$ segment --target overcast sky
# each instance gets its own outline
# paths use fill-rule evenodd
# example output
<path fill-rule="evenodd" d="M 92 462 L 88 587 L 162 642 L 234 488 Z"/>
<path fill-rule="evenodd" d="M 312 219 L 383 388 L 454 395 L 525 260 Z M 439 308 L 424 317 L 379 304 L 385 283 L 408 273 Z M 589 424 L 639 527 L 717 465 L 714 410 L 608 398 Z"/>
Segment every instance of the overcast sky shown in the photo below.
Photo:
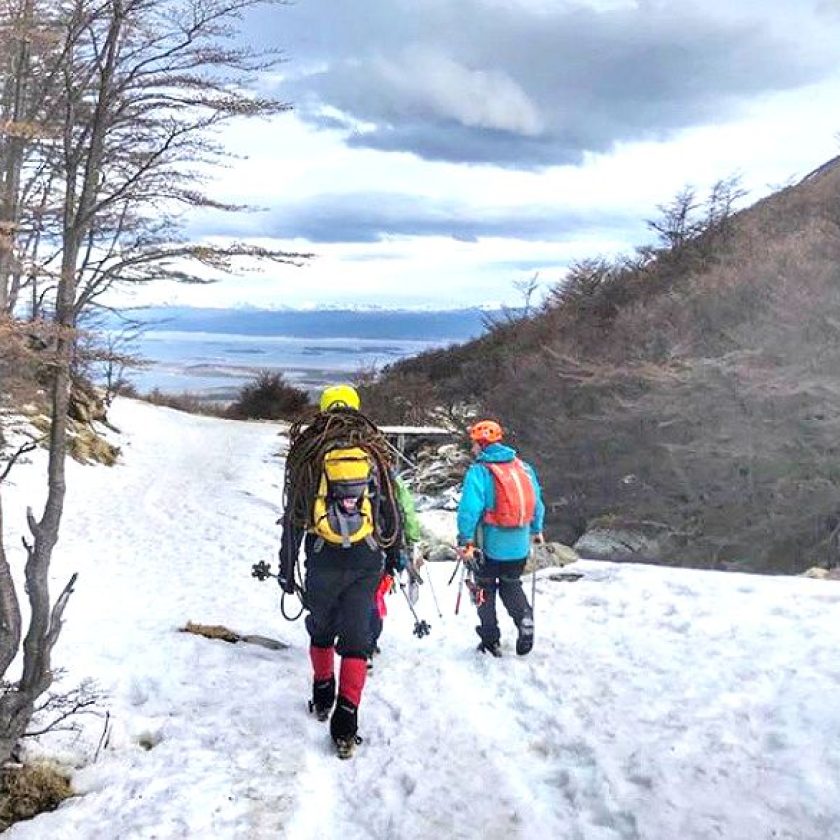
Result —
<path fill-rule="evenodd" d="M 517 301 L 514 283 L 536 273 L 545 285 L 557 282 L 571 260 L 629 250 L 649 238 L 644 221 L 689 183 L 702 192 L 719 178 L 739 174 L 751 201 L 804 174 L 840 152 L 840 0 L 315 0 L 295 0 L 293 5 L 268 7 L 244 20 L 246 34 L 255 46 L 281 46 L 289 60 L 261 84 L 295 106 L 291 114 L 229 130 L 226 141 L 243 158 L 216 178 L 215 194 L 264 209 L 244 215 L 203 214 L 190 219 L 189 234 L 198 238 L 239 238 L 317 254 L 305 269 L 267 267 L 259 277 L 222 283 L 208 289 L 156 287 L 155 300 L 195 304 L 272 306 L 354 302 L 387 305 L 451 305 Z"/>

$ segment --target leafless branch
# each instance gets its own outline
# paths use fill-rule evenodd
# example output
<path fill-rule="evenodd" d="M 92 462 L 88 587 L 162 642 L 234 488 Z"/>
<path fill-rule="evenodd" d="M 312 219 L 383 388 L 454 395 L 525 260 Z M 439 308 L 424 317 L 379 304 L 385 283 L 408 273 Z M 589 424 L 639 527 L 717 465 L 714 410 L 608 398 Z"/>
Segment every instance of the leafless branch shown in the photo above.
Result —
<path fill-rule="evenodd" d="M 43 438 L 40 438 L 36 441 L 29 441 L 19 446 L 18 448 L 8 460 L 5 467 L 0 475 L 0 484 L 4 481 L 11 471 L 18 459 L 24 455 L 35 450 Z"/>

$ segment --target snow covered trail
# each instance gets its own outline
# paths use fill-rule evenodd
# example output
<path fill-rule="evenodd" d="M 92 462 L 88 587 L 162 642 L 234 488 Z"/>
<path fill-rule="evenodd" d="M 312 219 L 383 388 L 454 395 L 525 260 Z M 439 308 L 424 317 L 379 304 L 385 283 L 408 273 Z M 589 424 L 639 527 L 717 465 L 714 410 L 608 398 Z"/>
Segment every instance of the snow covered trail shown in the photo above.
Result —
<path fill-rule="evenodd" d="M 302 682 L 305 672 L 299 655 L 209 640 L 175 632 L 189 620 L 225 624 L 242 631 L 278 637 L 283 631 L 273 595 L 250 577 L 250 564 L 276 555 L 282 464 L 276 453 L 281 443 L 276 427 L 194 417 L 138 403 L 118 402 L 111 417 L 122 430 L 123 462 L 113 469 L 68 464 L 70 493 L 52 576 L 58 587 L 75 569 L 81 573 L 54 659 L 68 670 L 67 686 L 92 676 L 107 694 L 112 723 L 110 746 L 98 763 L 77 774 L 74 783 L 85 795 L 60 812 L 14 828 L 20 836 L 81 838 L 277 836 L 295 797 L 291 780 L 303 764 L 300 752 L 288 748 L 289 738 L 301 737 L 306 721 L 299 715 L 288 721 L 277 691 L 294 659 Z M 29 484 L 41 476 L 15 475 Z"/>
<path fill-rule="evenodd" d="M 454 616 L 455 586 L 447 588 L 450 563 L 429 568 L 444 616 L 439 618 L 425 586 L 417 611 L 433 626 L 430 637 L 412 636 L 413 619 L 399 592 L 390 597 L 381 654 L 366 687 L 360 717 L 361 747 L 352 762 L 335 759 L 325 726 L 305 714 L 310 679 L 303 622 L 288 624 L 279 616 L 277 584 L 250 578 L 251 563 L 276 557 L 282 465 L 277 427 L 189 416 L 124 400 L 112 411 L 125 454 L 116 468 L 69 466 L 71 495 L 53 570 L 56 588 L 76 569 L 81 573 L 56 653 L 68 687 L 89 676 L 101 685 L 112 720 L 109 746 L 91 763 L 103 722 L 92 719 L 81 738 L 45 739 L 42 749 L 79 765 L 73 783 L 83 795 L 7 833 L 17 838 L 160 838 L 506 838 L 561 837 L 573 840 L 813 840 L 840 836 L 840 621 L 840 585 L 825 582 L 586 562 L 574 566 L 584 577 L 576 583 L 552 580 L 548 571 L 537 580 L 537 643 L 530 657 L 515 657 L 511 622 L 501 617 L 505 656 L 498 660 L 476 654 L 475 615 L 466 598 Z M 188 619 L 284 639 L 292 646 L 279 652 L 176 633 Z M 32 465 L 15 469 L 13 491 L 5 497 L 7 529 L 16 527 L 44 460 L 40 452 Z"/>

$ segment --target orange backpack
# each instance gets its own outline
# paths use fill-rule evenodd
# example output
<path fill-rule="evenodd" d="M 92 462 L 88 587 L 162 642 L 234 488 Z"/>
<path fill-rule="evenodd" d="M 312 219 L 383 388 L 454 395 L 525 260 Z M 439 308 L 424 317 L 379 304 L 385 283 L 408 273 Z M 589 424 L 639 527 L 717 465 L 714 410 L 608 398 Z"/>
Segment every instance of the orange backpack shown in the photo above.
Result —
<path fill-rule="evenodd" d="M 512 461 L 500 463 L 484 463 L 493 477 L 495 490 L 495 505 L 493 509 L 486 512 L 483 519 L 486 524 L 502 527 L 525 527 L 533 520 L 536 508 L 536 494 L 528 471 L 521 460 L 515 457 Z"/>

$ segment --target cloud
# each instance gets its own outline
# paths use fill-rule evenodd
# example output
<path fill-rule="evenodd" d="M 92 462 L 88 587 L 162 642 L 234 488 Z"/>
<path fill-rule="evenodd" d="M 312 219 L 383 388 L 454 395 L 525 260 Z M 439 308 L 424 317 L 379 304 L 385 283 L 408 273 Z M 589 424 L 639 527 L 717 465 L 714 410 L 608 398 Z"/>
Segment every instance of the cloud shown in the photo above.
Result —
<path fill-rule="evenodd" d="M 363 16 L 358 5 L 324 0 L 309 0 L 272 12 L 278 27 L 276 34 L 292 58 L 281 94 L 295 101 L 300 116 L 318 125 L 344 126 L 348 145 L 412 153 L 427 159 L 527 168 L 579 162 L 587 152 L 607 152 L 620 142 L 662 137 L 682 128 L 730 119 L 753 96 L 790 89 L 818 80 L 837 65 L 834 50 L 838 22 L 825 13 L 829 3 L 809 7 L 787 0 L 765 2 L 662 0 L 595 7 L 581 3 L 495 2 L 488 0 L 365 0 Z"/>
<path fill-rule="evenodd" d="M 536 242 L 558 242 L 596 232 L 600 235 L 638 225 L 639 221 L 628 214 L 617 212 L 602 212 L 543 206 L 482 208 L 478 209 L 449 200 L 435 200 L 402 193 L 354 193 L 350 194 L 320 194 L 275 206 L 270 212 L 237 217 L 212 214 L 195 219 L 189 234 L 197 237 L 220 236 L 254 237 L 286 240 L 303 239 L 313 243 L 378 243 L 397 237 L 438 236 L 469 243 L 493 237 Z"/>
<path fill-rule="evenodd" d="M 491 130 L 526 136 L 540 135 L 544 127 L 538 109 L 521 88 L 503 72 L 496 70 L 472 70 L 434 49 L 416 46 L 407 48 L 398 60 L 382 58 L 377 61 L 377 73 L 390 96 L 392 109 L 402 108 L 412 113 L 426 113 L 430 118 L 446 121 L 452 120 L 465 127 Z"/>

